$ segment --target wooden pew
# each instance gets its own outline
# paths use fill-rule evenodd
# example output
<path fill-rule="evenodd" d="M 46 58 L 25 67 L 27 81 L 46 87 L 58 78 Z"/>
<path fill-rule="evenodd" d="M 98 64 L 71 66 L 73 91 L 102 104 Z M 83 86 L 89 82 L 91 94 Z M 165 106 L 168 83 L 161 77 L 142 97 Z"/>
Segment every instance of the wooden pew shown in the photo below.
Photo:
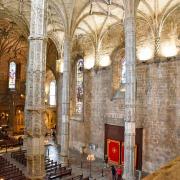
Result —
<path fill-rule="evenodd" d="M 7 180 L 26 180 L 26 178 L 22 172 L 23 171 L 20 171 L 17 167 L 13 165 L 8 161 L 4 157 L 0 156 L 0 178 Z"/>
<path fill-rule="evenodd" d="M 62 169 L 53 174 L 49 174 L 51 175 L 47 178 L 50 180 L 58 178 L 62 178 L 64 176 L 71 175 L 72 173 L 72 169 L 70 168 L 65 168 L 65 170 L 62 170 Z"/>
<path fill-rule="evenodd" d="M 11 155 L 11 157 L 15 159 L 17 161 L 25 166 L 26 166 L 27 162 L 26 155 L 26 151 L 15 151 L 17 152 L 12 152 Z"/>

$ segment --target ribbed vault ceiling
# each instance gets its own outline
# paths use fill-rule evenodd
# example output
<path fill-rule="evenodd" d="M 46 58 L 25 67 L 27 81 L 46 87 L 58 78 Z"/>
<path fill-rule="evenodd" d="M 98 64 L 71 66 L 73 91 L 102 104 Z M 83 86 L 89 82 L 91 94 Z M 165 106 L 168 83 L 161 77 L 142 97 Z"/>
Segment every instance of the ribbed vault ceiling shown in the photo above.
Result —
<path fill-rule="evenodd" d="M 121 25 L 123 26 L 124 18 L 124 9 L 123 0 L 111 0 L 111 4 L 107 4 L 108 0 L 48 0 L 48 34 L 57 41 L 62 42 L 63 38 L 64 32 L 67 32 L 71 34 L 71 36 L 91 36 L 93 41 L 99 39 L 103 38 L 103 36 L 112 26 Z M 180 8 L 180 0 L 140 0 L 137 11 L 137 16 L 142 19 L 149 24 L 152 34 L 161 33 L 162 28 L 164 23 L 169 15 L 178 8 Z M 22 31 L 28 31 L 29 24 L 30 20 L 30 7 L 31 5 L 30 0 L 0 0 L 0 13 L 2 18 L 8 17 L 9 18 L 13 18 L 13 22 L 14 21 L 21 26 Z"/>

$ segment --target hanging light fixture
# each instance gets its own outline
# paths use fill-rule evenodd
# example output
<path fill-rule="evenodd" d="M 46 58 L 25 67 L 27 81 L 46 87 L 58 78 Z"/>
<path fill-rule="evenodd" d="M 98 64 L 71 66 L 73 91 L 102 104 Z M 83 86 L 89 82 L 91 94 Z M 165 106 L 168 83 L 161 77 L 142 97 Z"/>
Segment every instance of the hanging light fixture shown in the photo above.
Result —
<path fill-rule="evenodd" d="M 172 57 L 176 56 L 178 51 L 176 45 L 176 43 L 174 39 L 171 39 L 171 40 L 163 42 L 161 45 L 161 54 L 166 57 Z"/>

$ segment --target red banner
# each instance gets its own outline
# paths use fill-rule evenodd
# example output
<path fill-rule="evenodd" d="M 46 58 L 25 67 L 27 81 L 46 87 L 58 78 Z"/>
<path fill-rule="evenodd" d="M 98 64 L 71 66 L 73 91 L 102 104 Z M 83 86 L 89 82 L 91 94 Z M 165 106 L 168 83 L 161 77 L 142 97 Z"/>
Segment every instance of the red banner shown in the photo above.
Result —
<path fill-rule="evenodd" d="M 120 142 L 118 141 L 113 140 L 109 139 L 107 139 L 107 145 L 108 159 L 109 163 L 118 164 L 120 163 Z"/>

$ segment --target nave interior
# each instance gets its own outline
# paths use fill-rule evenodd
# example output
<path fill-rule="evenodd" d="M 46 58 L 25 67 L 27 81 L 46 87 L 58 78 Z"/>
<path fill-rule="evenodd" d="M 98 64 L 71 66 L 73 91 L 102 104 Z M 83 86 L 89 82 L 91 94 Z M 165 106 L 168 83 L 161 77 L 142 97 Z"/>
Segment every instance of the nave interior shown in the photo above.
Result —
<path fill-rule="evenodd" d="M 10 0 L 0 0 L 0 179 L 28 179 L 32 180 L 55 179 L 85 179 L 110 180 L 114 178 L 111 173 L 113 165 L 116 169 L 116 173 L 122 171 L 117 179 L 132 180 L 136 179 L 161 180 L 175 180 L 179 178 L 180 132 L 180 0 Z"/>

